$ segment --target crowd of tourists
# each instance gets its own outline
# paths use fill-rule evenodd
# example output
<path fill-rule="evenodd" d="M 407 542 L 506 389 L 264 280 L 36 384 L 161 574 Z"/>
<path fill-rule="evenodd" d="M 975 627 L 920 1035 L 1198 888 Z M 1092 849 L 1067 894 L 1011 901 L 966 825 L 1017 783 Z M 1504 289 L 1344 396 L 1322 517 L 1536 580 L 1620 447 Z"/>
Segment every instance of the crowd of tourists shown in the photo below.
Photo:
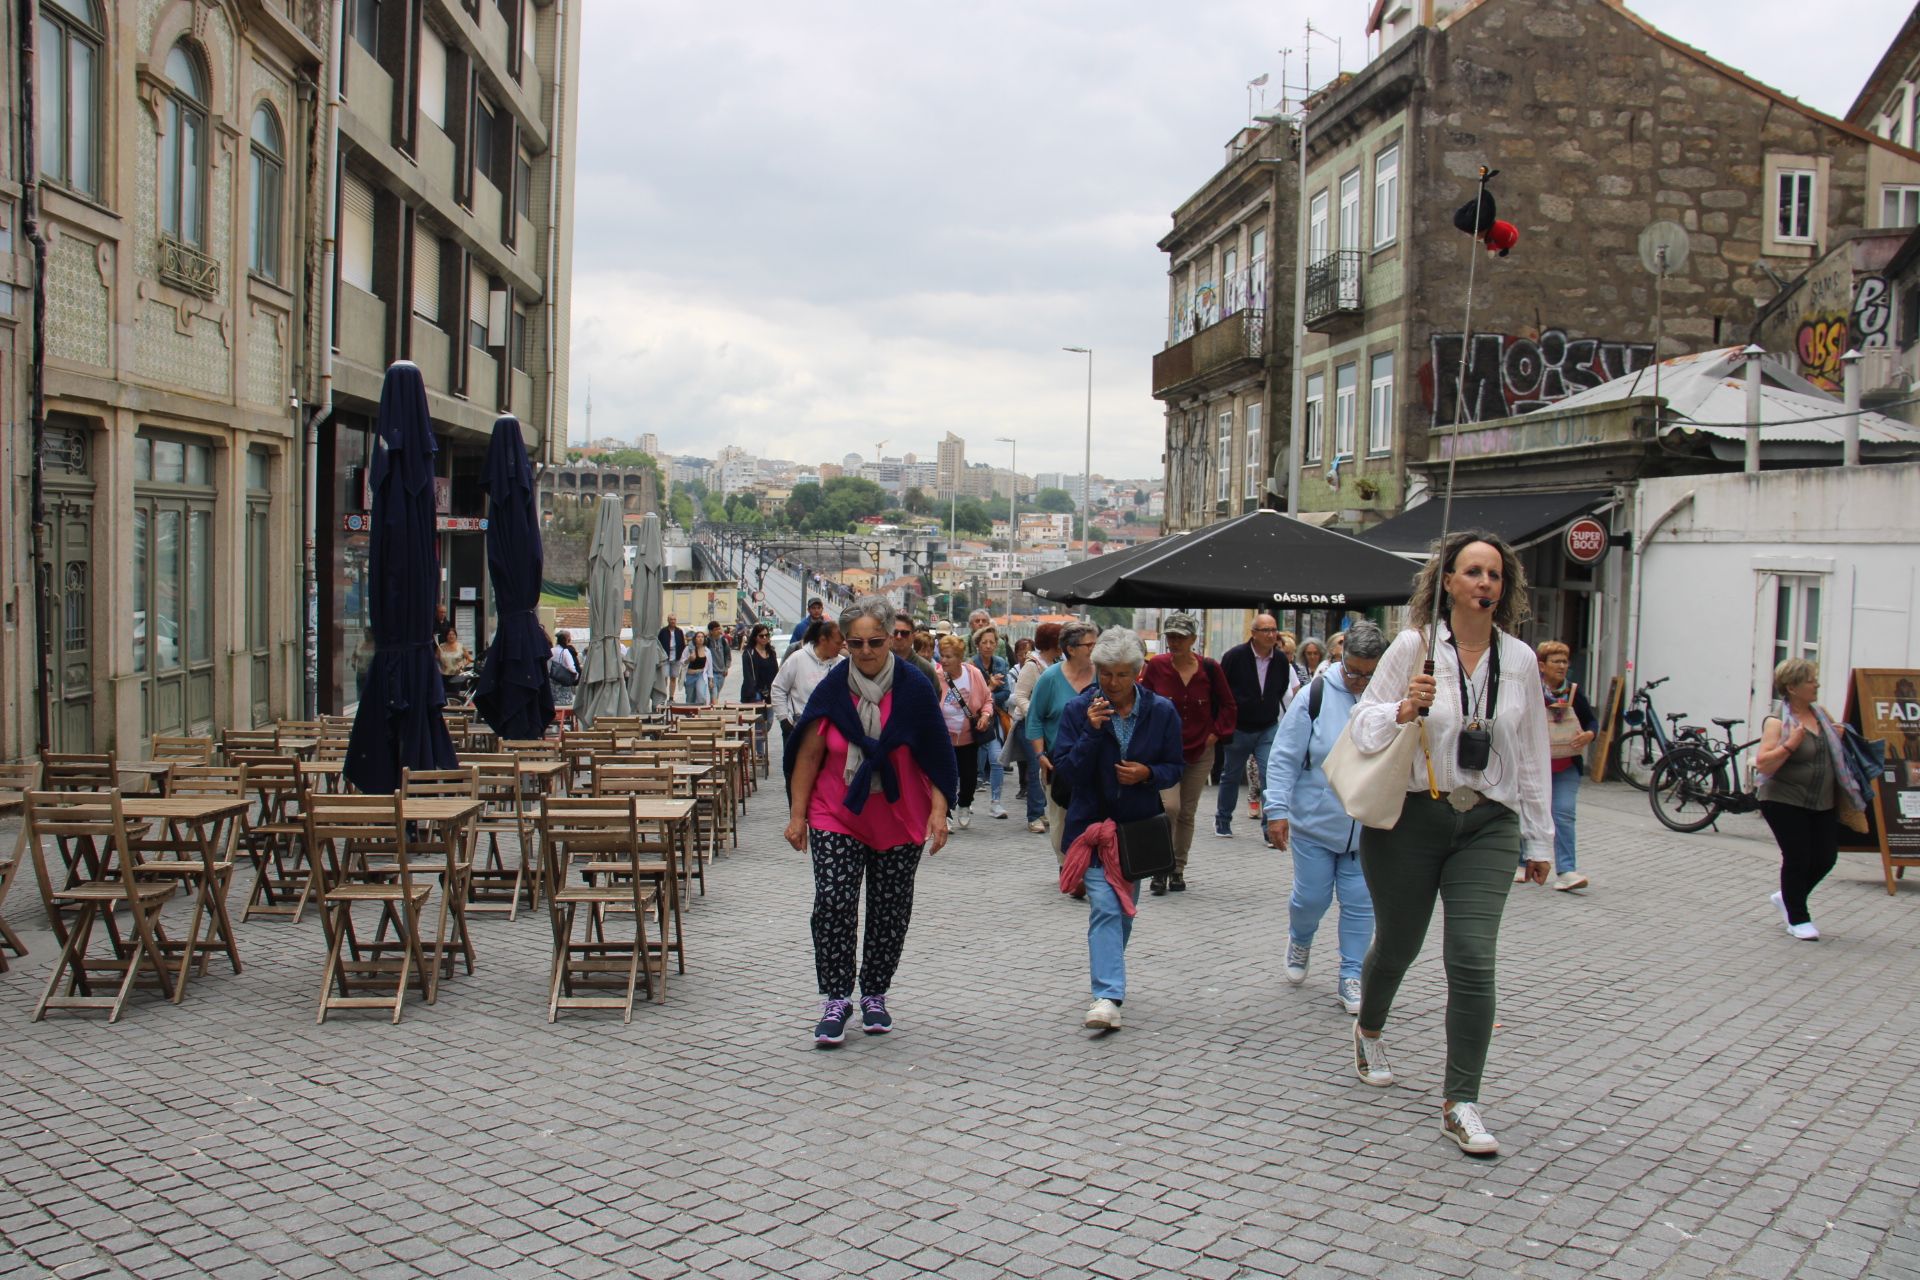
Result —
<path fill-rule="evenodd" d="M 1008 800 L 1051 845 L 1061 890 L 1085 901 L 1090 999 L 1082 1025 L 1104 1036 L 1124 1025 L 1127 947 L 1143 897 L 1184 892 L 1194 870 L 1193 842 L 1209 782 L 1217 782 L 1211 834 L 1231 840 L 1244 784 L 1255 831 L 1293 870 L 1282 970 L 1289 984 L 1307 983 L 1320 923 L 1337 906 L 1333 996 L 1349 1018 L 1355 1076 L 1375 1088 L 1395 1083 L 1384 1034 L 1399 986 L 1421 950 L 1435 906 L 1443 906 L 1447 1060 L 1440 1129 L 1469 1155 L 1499 1150 L 1478 1108 L 1494 1017 L 1496 941 L 1507 892 L 1517 883 L 1581 889 L 1572 840 L 1581 751 L 1593 735 L 1592 709 L 1568 679 L 1565 646 L 1530 647 L 1516 634 L 1528 616 L 1525 580 L 1514 552 L 1490 533 L 1454 534 L 1421 570 L 1397 637 L 1356 616 L 1334 636 L 1297 638 L 1260 613 L 1245 640 L 1216 659 L 1201 652 L 1198 619 L 1178 612 L 1162 620 L 1163 652 L 1154 654 L 1132 629 L 1049 622 L 1010 648 L 984 611 L 964 631 L 934 636 L 879 596 L 851 601 L 833 618 L 816 599 L 780 661 L 765 625 L 751 630 L 740 693 L 781 729 L 789 806 L 786 841 L 810 855 L 816 884 L 811 925 L 822 1008 L 813 1035 L 821 1048 L 843 1044 L 855 1016 L 868 1036 L 895 1030 L 887 1000 L 911 920 L 917 865 L 973 824 L 977 805 L 989 821 L 1011 819 Z"/>

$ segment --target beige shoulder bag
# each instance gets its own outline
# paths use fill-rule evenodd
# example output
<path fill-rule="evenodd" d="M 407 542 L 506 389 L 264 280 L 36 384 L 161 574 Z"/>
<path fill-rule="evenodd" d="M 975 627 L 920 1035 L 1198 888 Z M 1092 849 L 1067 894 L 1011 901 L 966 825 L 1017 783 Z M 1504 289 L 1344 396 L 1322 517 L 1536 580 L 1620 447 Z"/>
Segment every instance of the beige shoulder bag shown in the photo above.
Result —
<path fill-rule="evenodd" d="M 1427 747 L 1424 717 L 1419 717 L 1399 727 L 1394 738 L 1387 746 L 1373 753 L 1362 752 L 1353 741 L 1351 716 L 1322 766 L 1328 783 L 1348 815 L 1365 826 L 1378 829 L 1393 829 L 1401 814 L 1416 749 L 1427 753 L 1428 790 L 1437 798 L 1430 752 Z"/>

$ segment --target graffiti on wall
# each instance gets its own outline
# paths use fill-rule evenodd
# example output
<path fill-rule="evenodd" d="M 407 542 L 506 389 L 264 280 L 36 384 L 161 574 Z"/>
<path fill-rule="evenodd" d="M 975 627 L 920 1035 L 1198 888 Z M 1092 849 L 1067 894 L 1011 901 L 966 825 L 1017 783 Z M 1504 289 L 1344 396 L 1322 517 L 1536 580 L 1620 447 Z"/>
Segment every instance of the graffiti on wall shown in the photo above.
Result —
<path fill-rule="evenodd" d="M 1862 350 L 1889 345 L 1892 316 L 1891 294 L 1884 277 L 1864 275 L 1854 285 L 1849 311 L 1813 310 L 1803 315 L 1795 335 L 1794 346 L 1800 374 L 1823 388 L 1836 393 L 1842 389 L 1843 356 L 1850 347 Z"/>
<path fill-rule="evenodd" d="M 1419 373 L 1433 425 L 1449 425 L 1462 421 L 1486 421 L 1528 412 L 1557 402 L 1573 394 L 1646 367 L 1654 359 L 1652 343 L 1570 337 L 1563 329 L 1547 329 L 1534 336 L 1476 332 L 1468 349 L 1464 385 L 1464 413 L 1457 401 L 1462 345 L 1461 333 L 1435 333 L 1431 339 L 1431 360 Z"/>

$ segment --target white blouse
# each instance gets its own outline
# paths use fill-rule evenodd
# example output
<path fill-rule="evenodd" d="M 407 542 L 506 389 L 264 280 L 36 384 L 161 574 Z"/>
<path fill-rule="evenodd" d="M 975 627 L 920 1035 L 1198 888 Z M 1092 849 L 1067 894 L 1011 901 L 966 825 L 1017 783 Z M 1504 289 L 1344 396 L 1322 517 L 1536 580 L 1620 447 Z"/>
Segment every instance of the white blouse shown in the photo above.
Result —
<path fill-rule="evenodd" d="M 1470 787 L 1515 811 L 1519 818 L 1526 855 L 1530 861 L 1551 861 L 1554 832 L 1551 804 L 1551 752 L 1542 684 L 1534 650 L 1519 638 L 1498 632 L 1500 684 L 1492 723 L 1492 752 L 1486 771 L 1461 770 L 1455 759 L 1462 724 L 1460 664 L 1443 628 L 1435 658 L 1436 695 L 1425 727 L 1435 783 L 1443 796 L 1459 785 Z M 1424 631 L 1404 630 L 1383 656 L 1350 719 L 1355 746 L 1368 753 L 1386 748 L 1396 735 L 1398 706 L 1422 664 Z M 1482 656 L 1468 687 L 1468 701 L 1484 709 L 1492 653 Z M 1427 756 L 1416 750 L 1407 785 L 1410 791 L 1427 791 Z"/>

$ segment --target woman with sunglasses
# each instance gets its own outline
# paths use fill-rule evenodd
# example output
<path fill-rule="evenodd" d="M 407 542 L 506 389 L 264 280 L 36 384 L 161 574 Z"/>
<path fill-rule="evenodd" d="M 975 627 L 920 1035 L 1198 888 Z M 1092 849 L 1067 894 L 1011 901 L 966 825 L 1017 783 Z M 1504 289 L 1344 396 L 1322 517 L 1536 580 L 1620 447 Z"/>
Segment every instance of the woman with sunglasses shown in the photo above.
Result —
<path fill-rule="evenodd" d="M 761 707 L 756 719 L 755 738 L 757 758 L 765 759 L 771 718 L 772 688 L 781 666 L 772 648 L 770 626 L 757 623 L 752 629 L 742 655 L 741 702 Z"/>
<path fill-rule="evenodd" d="M 791 802 L 785 838 L 794 849 L 811 851 L 815 888 L 811 925 L 822 1010 L 813 1035 L 818 1048 L 842 1044 L 852 1009 L 862 887 L 865 881 L 865 937 L 857 974 L 863 1031 L 871 1036 L 895 1029 L 886 1001 L 910 923 L 916 873 L 922 850 L 937 854 L 947 839 L 946 817 L 956 787 L 956 761 L 942 723 L 934 690 L 890 649 L 895 609 L 884 597 L 868 596 L 845 608 L 838 619 L 850 660 L 830 668 L 813 690 L 790 738 L 794 749 L 785 758 Z"/>

